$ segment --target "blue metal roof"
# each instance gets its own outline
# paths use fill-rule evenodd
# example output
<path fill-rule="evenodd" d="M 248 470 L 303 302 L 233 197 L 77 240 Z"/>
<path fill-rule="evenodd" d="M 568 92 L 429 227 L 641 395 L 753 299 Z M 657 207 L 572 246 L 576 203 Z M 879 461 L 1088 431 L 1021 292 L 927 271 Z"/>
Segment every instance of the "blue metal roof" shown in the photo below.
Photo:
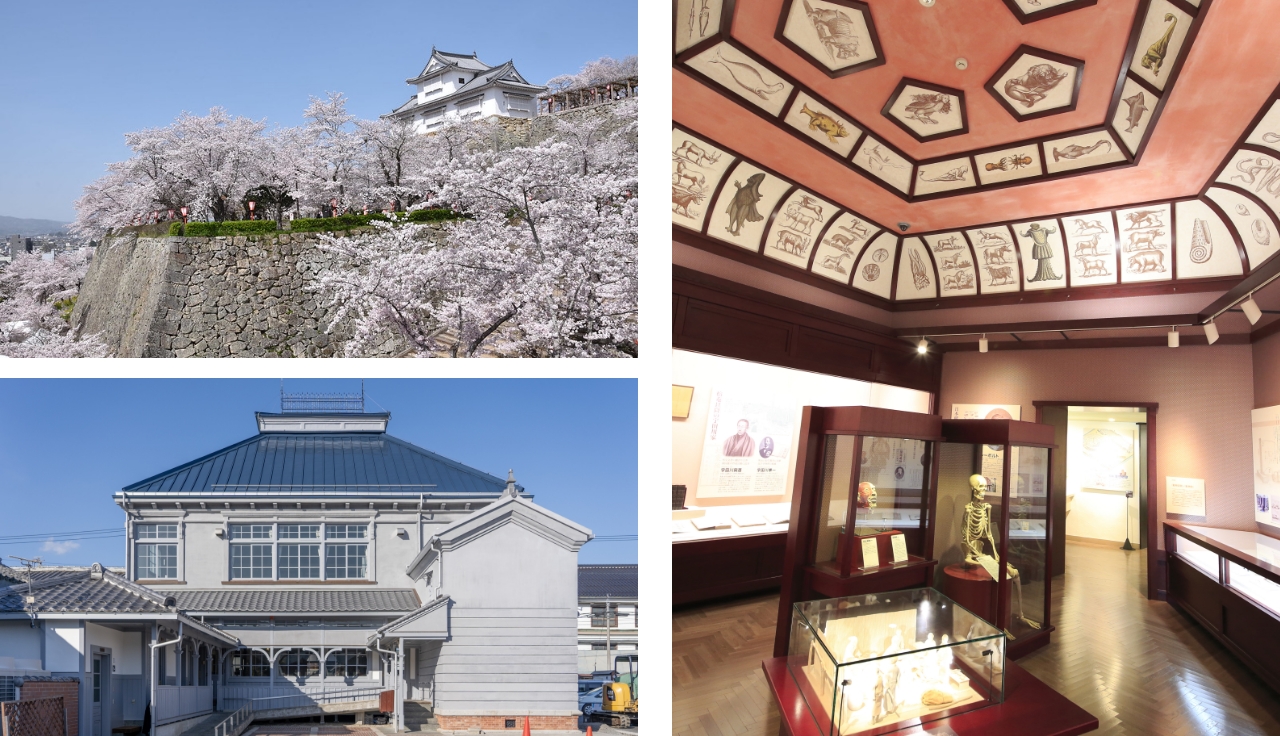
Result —
<path fill-rule="evenodd" d="M 383 433 L 307 433 L 275 432 L 261 434 L 122 489 L 127 494 L 283 495 L 403 495 L 416 497 L 420 494 L 498 494 L 506 487 L 506 481 Z"/>

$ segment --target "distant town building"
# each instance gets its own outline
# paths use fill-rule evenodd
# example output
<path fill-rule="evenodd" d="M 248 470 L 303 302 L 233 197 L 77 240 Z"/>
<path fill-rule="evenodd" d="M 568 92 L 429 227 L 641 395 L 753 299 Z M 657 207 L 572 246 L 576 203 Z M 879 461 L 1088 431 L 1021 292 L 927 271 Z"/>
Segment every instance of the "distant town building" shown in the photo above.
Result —
<path fill-rule="evenodd" d="M 15 256 L 20 253 L 29 253 L 33 251 L 34 247 L 33 242 L 31 238 L 26 238 L 20 235 L 11 235 L 9 239 L 9 253 L 11 257 Z"/>
<path fill-rule="evenodd" d="M 580 675 L 612 669 L 615 656 L 621 652 L 636 652 L 638 645 L 638 564 L 608 565 L 588 565 L 578 566 L 578 669 Z"/>
<path fill-rule="evenodd" d="M 467 55 L 438 51 L 433 46 L 430 58 L 419 75 L 405 81 L 416 88 L 416 93 L 408 101 L 384 117 L 399 120 L 410 120 L 415 132 L 424 133 L 433 131 L 443 126 L 447 120 L 468 120 L 495 116 L 533 119 L 537 111 L 537 99 L 548 87 L 529 83 L 516 69 L 511 60 L 494 67 L 479 60 L 476 54 Z"/>

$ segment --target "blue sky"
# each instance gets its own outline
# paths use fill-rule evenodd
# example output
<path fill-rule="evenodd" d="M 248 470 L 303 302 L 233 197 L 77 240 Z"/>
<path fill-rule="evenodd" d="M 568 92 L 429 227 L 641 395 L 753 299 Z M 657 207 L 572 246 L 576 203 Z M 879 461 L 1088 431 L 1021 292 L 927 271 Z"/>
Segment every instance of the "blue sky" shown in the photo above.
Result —
<path fill-rule="evenodd" d="M 637 3 L 632 0 L 468 0 L 462 3 L 433 0 L 342 2 L 330 0 L 254 2 L 227 0 L 211 3 L 143 1 L 44 0 L 3 4 L 3 59 L 0 71 L 0 215 L 70 220 L 83 186 L 101 176 L 107 163 L 127 158 L 123 133 L 168 124 L 183 110 L 202 114 L 218 104 L 235 114 L 287 125 L 300 124 L 309 97 L 340 90 L 350 98 L 348 110 L 367 119 L 392 110 L 411 95 L 404 80 L 419 73 L 434 45 L 446 51 L 475 52 L 489 65 L 514 59 L 517 69 L 532 82 L 541 83 L 556 75 L 577 72 L 585 62 L 605 56 L 620 58 L 637 53 Z"/>
<path fill-rule="evenodd" d="M 257 434 L 253 412 L 280 410 L 279 380 L 0 380 L 0 554 L 6 564 L 17 564 L 8 556 L 43 557 L 47 564 L 123 564 L 123 514 L 110 498 L 118 489 Z M 392 412 L 389 434 L 503 478 L 510 467 L 535 502 L 592 529 L 597 536 L 637 534 L 637 385 L 634 379 L 557 380 L 420 380 L 366 380 L 367 410 Z M 637 542 L 591 541 L 580 552 L 581 563 L 637 563 Z M 360 380 L 288 380 L 284 384 L 287 392 L 360 392 Z M 62 551 L 56 535 L 99 529 L 119 529 L 115 537 L 73 540 Z M 10 542 L 2 538 L 37 534 L 56 541 Z"/>

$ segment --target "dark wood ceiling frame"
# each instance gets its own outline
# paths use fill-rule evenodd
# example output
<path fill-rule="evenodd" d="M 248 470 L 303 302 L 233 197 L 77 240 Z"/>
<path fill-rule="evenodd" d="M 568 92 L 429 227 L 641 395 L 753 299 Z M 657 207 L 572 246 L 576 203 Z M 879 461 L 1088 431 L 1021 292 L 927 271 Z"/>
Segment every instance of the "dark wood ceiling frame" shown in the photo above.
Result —
<path fill-rule="evenodd" d="M 1098 318 L 1067 320 L 1054 320 L 1031 322 L 946 325 L 927 327 L 898 328 L 891 331 L 894 336 L 907 341 L 917 341 L 923 337 L 941 337 L 989 334 L 1022 334 L 1059 331 L 1085 331 L 1167 327 L 1173 325 L 1186 325 L 1197 324 L 1198 314 Z"/>
<path fill-rule="evenodd" d="M 1004 2 L 1014 16 L 1024 25 L 1036 22 L 1097 4 L 1098 0 L 1075 0 L 1037 12 L 1027 13 L 1013 0 L 1004 0 Z"/>
<path fill-rule="evenodd" d="M 1068 339 L 1034 340 L 1024 337 L 1015 342 L 1001 342 L 989 341 L 989 352 L 996 352 L 1016 350 L 1088 349 L 1097 348 L 1156 347 L 1167 347 L 1167 338 L 1154 336 L 1097 338 L 1075 337 Z M 958 342 L 936 343 L 936 348 L 939 353 L 963 352 L 977 352 L 979 348 L 976 339 L 974 341 Z M 1215 345 L 1251 344 L 1250 335 L 1242 333 L 1221 335 Z M 1208 346 L 1207 338 L 1203 335 L 1180 333 L 1180 346 Z"/>
<path fill-rule="evenodd" d="M 871 130 L 856 118 L 733 39 L 730 33 L 734 3 L 726 0 L 719 32 L 674 57 L 673 64 L 690 77 L 746 110 L 758 115 L 775 126 L 856 171 L 861 176 L 909 203 L 956 196 L 1049 180 L 1057 180 L 1137 165 L 1163 110 L 1164 102 L 1177 79 L 1204 17 L 1213 0 L 1204 0 L 1198 13 L 1192 13 L 1193 19 L 1187 35 L 1171 68 L 1165 90 L 1150 113 L 1146 129 L 1135 154 L 1131 156 L 1111 124 L 1122 95 L 1124 83 L 1140 36 L 1140 20 L 1145 18 L 1151 0 L 1142 0 L 1134 17 L 1133 26 L 1106 117 L 1100 127 L 1109 127 L 1125 155 L 1126 160 L 1049 174 L 1042 155 L 1042 173 L 1035 176 L 983 185 L 974 170 L 974 186 L 919 195 L 914 194 L 915 180 L 921 165 L 970 156 L 971 162 L 976 153 L 1033 145 L 1096 131 L 1099 125 L 989 147 L 978 152 L 963 152 L 917 161 L 879 136 L 875 136 L 877 141 L 892 150 L 912 167 L 911 178 L 912 184 L 905 193 L 854 164 L 853 159 Z M 788 103 L 777 117 L 747 102 L 735 93 L 684 63 L 722 41 L 728 43 L 736 50 L 792 85 L 794 89 Z M 848 157 L 843 157 L 783 121 L 795 96 L 802 91 L 862 130 Z"/>
<path fill-rule="evenodd" d="M 1015 120 L 1025 121 L 1074 111 L 1077 106 L 1080 89 L 1083 78 L 1085 61 L 1024 44 L 1018 47 L 983 86 Z M 1069 105 L 1033 112 L 1022 113 L 1002 95 L 995 85 L 1023 56 L 1032 56 L 1074 68 L 1075 75 L 1071 99 Z"/>
<path fill-rule="evenodd" d="M 794 0 L 784 0 L 775 33 L 775 38 L 805 60 L 832 78 L 837 78 L 885 64 L 886 59 L 882 49 L 872 16 L 871 8 L 867 3 L 856 0 L 823 0 L 829 3 L 845 7 L 863 14 L 870 38 L 870 43 L 876 54 L 875 58 L 835 70 L 833 70 L 783 34 Z"/>
<path fill-rule="evenodd" d="M 933 141 L 965 134 L 969 132 L 964 91 L 911 78 L 903 77 L 888 98 L 880 113 L 919 142 Z M 891 109 L 908 86 L 914 87 L 956 98 L 961 122 L 961 128 L 931 135 L 923 135 L 892 114 Z M 913 169 L 912 183 L 914 184 L 917 169 Z"/>

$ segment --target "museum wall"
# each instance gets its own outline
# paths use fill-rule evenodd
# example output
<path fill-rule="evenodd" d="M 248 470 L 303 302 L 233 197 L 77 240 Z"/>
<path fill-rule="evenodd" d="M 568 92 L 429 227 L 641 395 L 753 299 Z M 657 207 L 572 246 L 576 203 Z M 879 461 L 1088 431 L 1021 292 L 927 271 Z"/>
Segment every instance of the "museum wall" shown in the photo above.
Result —
<path fill-rule="evenodd" d="M 708 506 L 741 503 L 741 499 L 699 499 L 697 495 L 698 478 L 708 417 L 711 390 L 732 388 L 761 398 L 792 404 L 795 408 L 795 429 L 789 452 L 790 461 L 786 486 L 788 496 L 761 498 L 760 503 L 789 501 L 794 478 L 794 460 L 799 441 L 798 429 L 801 409 L 806 405 L 835 406 L 856 406 L 865 405 L 924 413 L 929 411 L 929 394 L 921 391 L 801 371 L 683 350 L 672 350 L 672 384 L 694 387 L 689 418 L 672 420 L 672 483 L 688 486 L 686 505 Z"/>
<path fill-rule="evenodd" d="M 1259 408 L 1280 405 L 1280 334 L 1273 334 L 1252 344 L 1254 387 L 1254 408 Z"/>
<path fill-rule="evenodd" d="M 1205 479 L 1208 526 L 1253 530 L 1260 528 L 1254 523 L 1250 412 L 1254 407 L 1254 356 L 1248 344 L 1207 346 L 1089 349 L 1017 350 L 986 353 L 948 352 L 943 360 L 939 410 L 945 417 L 953 403 L 994 404 L 1021 404 L 1024 418 L 1035 420 L 1034 400 L 1049 400 L 1158 403 L 1156 443 L 1157 477 L 1150 479 L 1151 496 L 1156 499 L 1159 518 L 1164 519 L 1165 475 Z"/>
<path fill-rule="evenodd" d="M 1139 500 L 1138 487 L 1140 475 L 1138 444 L 1138 426 L 1135 422 L 1081 420 L 1071 417 L 1068 426 L 1068 452 L 1066 485 L 1068 498 L 1065 531 L 1068 536 L 1121 543 L 1129 536 L 1134 540 L 1139 540 L 1142 523 L 1139 513 Z M 1132 439 L 1132 454 L 1118 465 L 1128 476 L 1135 492 L 1132 498 L 1126 499 L 1123 489 L 1098 487 L 1108 484 L 1090 482 L 1098 473 L 1094 460 L 1085 447 L 1085 437 L 1090 430 L 1117 431 L 1124 433 Z"/>

